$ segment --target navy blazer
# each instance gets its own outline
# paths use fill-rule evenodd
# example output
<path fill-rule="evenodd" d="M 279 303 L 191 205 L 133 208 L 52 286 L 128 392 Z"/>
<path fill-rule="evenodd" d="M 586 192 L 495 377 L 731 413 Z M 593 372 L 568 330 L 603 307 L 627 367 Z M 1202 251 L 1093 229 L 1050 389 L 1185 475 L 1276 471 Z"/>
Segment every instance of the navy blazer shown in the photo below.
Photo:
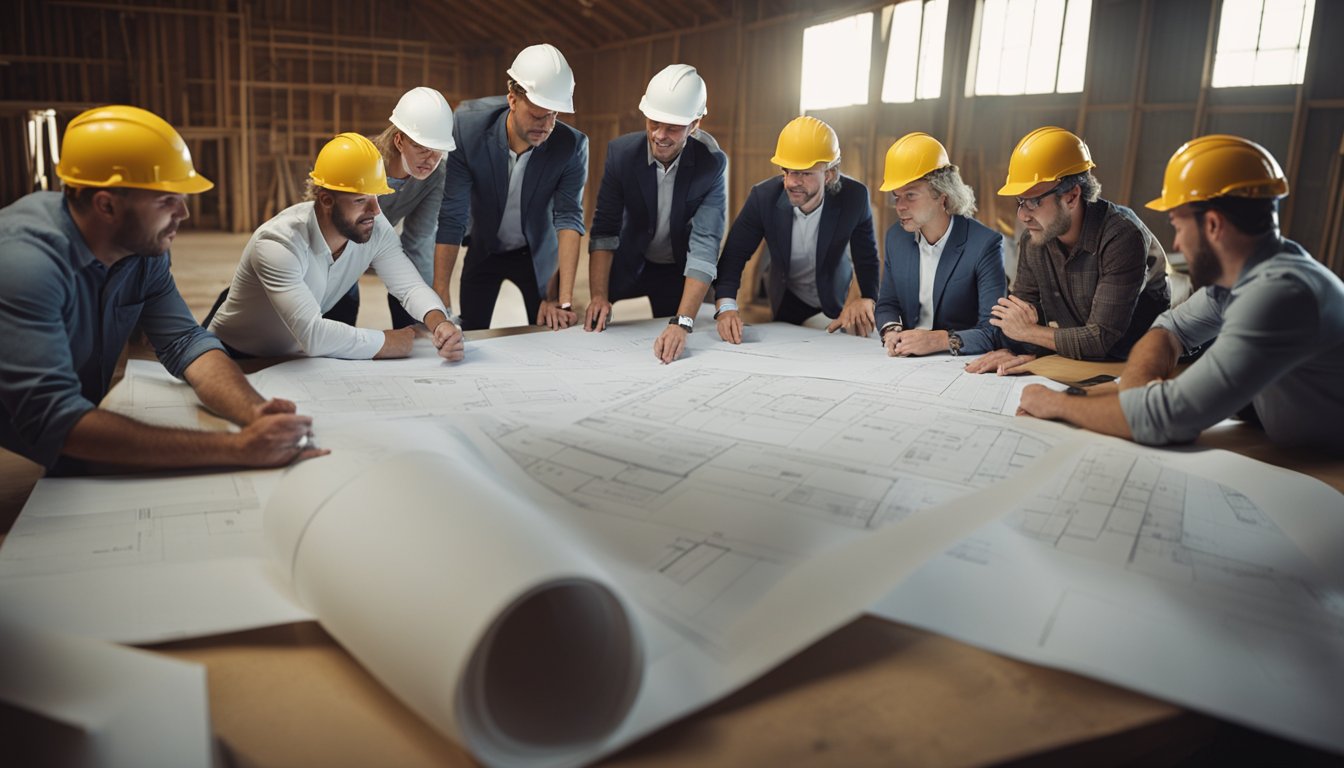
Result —
<path fill-rule="evenodd" d="M 975 220 L 954 214 L 947 234 L 948 240 L 938 260 L 934 280 L 933 330 L 957 331 L 963 343 L 962 352 L 969 355 L 987 352 L 995 347 L 995 328 L 989 322 L 991 308 L 1007 293 L 1003 256 L 1003 236 Z M 898 223 L 889 228 L 885 238 L 884 272 L 875 318 L 879 328 L 887 322 L 898 322 L 908 329 L 914 327 L 920 317 L 920 255 L 916 234 L 905 231 Z"/>
<path fill-rule="evenodd" d="M 875 300 L 878 295 L 878 258 L 868 190 L 861 182 L 842 174 L 839 192 L 827 193 L 818 230 L 816 281 L 823 312 L 831 318 L 838 317 L 844 306 L 852 276 L 856 274 L 861 296 Z M 767 290 L 773 312 L 777 313 L 787 287 L 791 257 L 794 208 L 789 200 L 780 174 L 754 186 L 731 228 L 719 259 L 717 279 L 714 284 L 716 298 L 736 298 L 744 267 L 764 238 L 769 252 L 770 266 Z M 847 246 L 852 259 L 842 258 Z"/>
<path fill-rule="evenodd" d="M 497 234 L 506 204 L 509 182 L 509 151 L 506 135 L 507 97 L 497 96 L 461 102 L 454 114 L 453 136 L 457 147 L 446 157 L 445 190 L 440 209 L 436 242 L 440 244 L 461 244 L 469 231 L 471 250 L 484 257 L 497 251 Z M 587 136 L 559 120 L 550 136 L 540 145 L 531 149 L 521 191 L 522 229 L 532 255 L 539 291 L 544 297 L 548 281 L 558 268 L 558 242 L 556 231 L 564 228 L 583 234 L 583 189 L 587 178 L 588 156 Z"/>
<path fill-rule="evenodd" d="M 657 172 L 649 161 L 648 136 L 643 131 L 622 135 L 609 143 L 591 231 L 589 251 L 614 251 L 610 281 L 611 288 L 630 286 L 639 278 L 646 262 L 644 256 L 657 227 L 658 201 Z M 712 280 L 725 225 L 728 158 L 710 136 L 689 138 L 678 160 L 670 211 L 669 234 L 676 265 L 685 273 L 708 284 Z M 687 272 L 687 253 L 694 255 L 691 271 Z"/>

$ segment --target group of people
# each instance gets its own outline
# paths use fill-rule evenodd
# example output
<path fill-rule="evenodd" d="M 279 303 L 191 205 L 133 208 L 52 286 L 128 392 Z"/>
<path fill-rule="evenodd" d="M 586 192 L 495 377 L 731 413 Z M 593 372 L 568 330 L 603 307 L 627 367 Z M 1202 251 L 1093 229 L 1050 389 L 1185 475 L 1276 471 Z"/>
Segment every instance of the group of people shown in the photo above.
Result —
<path fill-rule="evenodd" d="M 653 351 L 666 364 L 678 359 L 712 288 L 717 332 L 726 343 L 742 343 L 743 324 L 737 300 L 745 266 L 764 241 L 767 295 L 774 320 L 799 324 L 823 316 L 829 330 L 879 338 L 887 355 L 972 355 L 967 372 L 1013 374 L 1040 354 L 1128 362 L 1117 383 L 1061 393 L 1039 386 L 1024 390 L 1020 411 L 1154 444 L 1192 440 L 1204 428 L 1235 412 L 1257 419 L 1275 442 L 1344 449 L 1344 284 L 1278 229 L 1277 206 L 1289 189 L 1276 159 L 1252 141 L 1225 135 L 1199 137 L 1178 149 L 1167 166 L 1162 195 L 1147 206 L 1168 213 L 1198 292 L 1171 309 L 1164 250 L 1132 210 L 1101 198 L 1089 148 L 1077 135 L 1055 126 L 1036 129 L 1017 143 L 1000 194 L 1014 198 L 1022 229 L 1010 291 L 1002 235 L 975 220 L 976 198 L 938 139 L 921 132 L 900 137 L 887 152 L 881 192 L 890 193 L 898 221 L 887 231 L 880 265 L 868 187 L 840 171 L 840 141 L 831 126 L 806 115 L 784 125 L 771 161 L 782 172 L 753 186 L 726 234 L 728 158 L 700 124 L 707 113 L 707 87 L 693 66 L 674 63 L 653 76 L 639 105 L 647 127 L 609 142 L 589 240 L 589 302 L 582 314 L 574 305 L 588 161 L 587 136 L 556 118 L 573 110 L 574 74 L 560 51 L 543 43 L 522 50 L 509 68 L 506 95 L 462 102 L 455 113 L 438 90 L 420 86 L 403 95 L 379 137 L 342 133 L 320 149 L 303 200 L 263 224 L 247 243 L 231 283 L 198 326 L 169 274 L 168 248 L 187 213 L 186 197 L 214 186 L 196 171 L 180 134 L 153 113 L 125 105 L 92 109 L 69 122 L 57 171 L 65 190 L 30 194 L 0 211 L 0 252 L 8 278 L 0 287 L 1 445 L 58 472 L 77 472 L 86 461 L 147 468 L 226 465 L 271 466 L 324 453 L 311 445 L 311 421 L 289 401 L 261 397 L 241 374 L 236 358 L 302 355 L 363 359 L 408 356 L 421 323 L 446 361 L 464 358 L 463 330 L 487 328 L 503 281 L 517 285 L 530 318 L 542 326 L 601 332 L 618 300 L 646 296 L 656 316 L 671 316 Z M 98 408 L 122 349 L 135 326 L 142 328 L 168 371 L 191 384 L 206 407 L 241 426 L 236 433 L 199 432 L 152 427 Z M 358 329 L 358 279 L 371 266 L 387 285 L 393 329 Z M 450 309 L 449 282 L 464 244 L 458 322 Z M 1178 378 L 1178 362 L 1199 355 Z"/>

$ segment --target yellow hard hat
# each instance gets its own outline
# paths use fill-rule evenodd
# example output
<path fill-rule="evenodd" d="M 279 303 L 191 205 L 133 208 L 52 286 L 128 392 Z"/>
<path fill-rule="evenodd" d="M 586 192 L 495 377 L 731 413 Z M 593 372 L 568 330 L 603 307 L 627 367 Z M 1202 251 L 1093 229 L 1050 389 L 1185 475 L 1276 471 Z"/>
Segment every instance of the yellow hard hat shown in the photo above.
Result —
<path fill-rule="evenodd" d="M 113 105 L 87 110 L 70 121 L 62 141 L 61 158 L 56 170 L 58 177 L 70 187 L 129 187 L 184 194 L 199 193 L 213 188 L 214 184 L 196 172 L 187 146 L 176 130 L 157 115 L 134 106 Z"/>
<path fill-rule="evenodd" d="M 807 116 L 800 116 L 789 122 L 779 135 L 776 152 L 770 162 L 783 168 L 793 170 L 804 170 L 812 168 L 818 162 L 832 163 L 840 158 L 840 149 L 837 135 L 829 125 L 813 117 Z"/>
<path fill-rule="evenodd" d="M 1289 187 L 1283 171 L 1273 156 L 1262 146 L 1240 137 L 1216 134 L 1196 138 L 1183 145 L 1174 153 L 1166 167 L 1161 197 L 1147 203 L 1145 207 L 1160 211 L 1167 211 L 1186 203 L 1206 200 L 1222 196 L 1254 198 L 1278 198 L 1288 195 Z"/>
<path fill-rule="evenodd" d="M 383 158 L 376 146 L 365 136 L 353 132 L 340 134 L 328 142 L 320 151 L 310 177 L 317 186 L 336 191 L 352 193 L 378 195 L 388 194 L 394 191 L 387 184 Z"/>
<path fill-rule="evenodd" d="M 905 135 L 891 146 L 886 155 L 884 181 L 879 189 L 885 192 L 895 190 L 921 178 L 938 169 L 951 165 L 947 152 L 941 143 L 926 133 L 916 132 Z"/>
<path fill-rule="evenodd" d="M 1011 157 L 1005 185 L 998 191 L 998 195 L 1017 196 L 1041 182 L 1054 181 L 1066 176 L 1081 173 L 1095 167 L 1086 144 L 1076 135 L 1064 129 L 1056 127 L 1042 127 L 1026 135 L 1017 145 Z"/>

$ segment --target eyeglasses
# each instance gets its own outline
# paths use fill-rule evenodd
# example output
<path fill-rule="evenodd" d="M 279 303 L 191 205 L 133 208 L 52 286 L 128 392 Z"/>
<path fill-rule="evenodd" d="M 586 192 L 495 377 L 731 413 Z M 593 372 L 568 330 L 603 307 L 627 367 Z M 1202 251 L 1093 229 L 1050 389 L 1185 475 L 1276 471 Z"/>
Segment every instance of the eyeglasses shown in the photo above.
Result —
<path fill-rule="evenodd" d="M 1055 187 L 1037 196 L 1028 198 L 1016 197 L 1016 204 L 1019 209 L 1024 207 L 1029 211 L 1033 211 L 1038 209 L 1045 198 L 1052 195 L 1059 196 L 1066 193 L 1077 186 L 1076 182 L 1061 182 Z"/>

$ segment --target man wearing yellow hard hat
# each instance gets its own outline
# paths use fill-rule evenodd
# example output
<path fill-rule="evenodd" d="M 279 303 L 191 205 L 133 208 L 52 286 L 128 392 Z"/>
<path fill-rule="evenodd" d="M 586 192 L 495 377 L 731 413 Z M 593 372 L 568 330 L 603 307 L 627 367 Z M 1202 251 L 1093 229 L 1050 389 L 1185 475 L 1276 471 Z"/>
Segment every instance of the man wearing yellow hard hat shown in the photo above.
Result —
<path fill-rule="evenodd" d="M 728 159 L 714 138 L 699 127 L 707 111 L 707 86 L 693 66 L 673 63 L 654 75 L 639 105 L 646 119 L 646 130 L 620 136 L 609 143 L 591 231 L 589 276 L 591 299 L 585 314 L 585 330 L 601 331 L 608 322 L 613 301 L 647 295 L 655 317 L 672 317 L 673 321 L 655 343 L 655 347 L 683 341 L 716 273 L 726 216 Z"/>
<path fill-rule="evenodd" d="M 898 220 L 886 233 L 883 278 L 876 309 L 876 322 L 888 356 L 908 356 L 947 352 L 953 355 L 986 353 L 995 347 L 995 329 L 990 325 L 991 309 L 1006 292 L 1002 236 L 972 218 L 976 209 L 974 192 L 962 179 L 942 144 L 928 134 L 915 132 L 898 139 L 887 152 L 882 190 L 892 195 Z"/>
<path fill-rule="evenodd" d="M 371 266 L 386 285 L 389 293 L 430 330 L 439 356 L 454 362 L 463 358 L 462 332 L 447 319 L 446 308 L 405 255 L 394 228 L 380 212 L 378 196 L 389 193 L 382 155 L 370 140 L 356 133 L 342 133 L 328 142 L 319 153 L 308 183 L 308 199 L 284 210 L 262 225 L 248 242 L 224 301 L 206 322 L 235 355 L 262 357 L 296 355 L 353 359 L 409 357 L 416 331 L 411 327 L 389 330 L 363 329 L 325 316 Z"/>
<path fill-rule="evenodd" d="M 445 187 L 436 237 L 434 288 L 447 305 L 451 278 L 461 246 L 469 244 L 460 279 L 459 309 L 465 330 L 488 329 L 502 283 L 509 280 L 521 291 L 529 321 L 556 330 L 574 325 L 578 319 L 572 303 L 583 227 L 583 192 L 588 170 L 588 140 L 584 133 L 557 119 L 560 113 L 573 113 L 574 74 L 566 59 L 554 45 L 537 43 L 520 51 L 507 71 L 507 95 L 468 100 L 458 105 L 454 128 L 455 149 L 447 157 Z"/>
<path fill-rule="evenodd" d="M 744 267 L 764 239 L 769 253 L 767 292 L 774 320 L 798 324 L 820 313 L 831 320 L 828 331 L 842 330 L 865 337 L 875 330 L 874 309 L 878 292 L 878 260 L 868 189 L 860 182 L 839 172 L 840 146 L 835 130 L 815 117 L 803 116 L 793 119 L 781 132 L 771 162 L 781 168 L 781 175 L 755 185 L 732 225 L 721 254 L 715 284 L 718 332 L 726 342 L 741 343 L 742 327 L 736 300 Z"/>
<path fill-rule="evenodd" d="M 214 184 L 196 172 L 183 138 L 159 116 L 129 105 L 90 109 L 69 121 L 56 174 L 64 183 L 64 192 L 35 192 L 0 210 L 0 252 L 5 272 L 0 294 L 0 446 L 33 460 L 55 474 L 78 473 L 90 463 L 147 469 L 205 466 L 277 466 L 325 452 L 306 447 L 312 418 L 296 414 L 293 402 L 259 396 L 213 336 L 198 326 L 174 284 L 168 251 L 181 223 L 189 217 L 185 196 L 210 190 Z M 208 432 L 151 426 L 96 407 L 106 393 L 120 354 L 137 323 L 144 330 L 166 370 L 190 384 L 205 407 L 242 427 L 240 432 Z"/>
<path fill-rule="evenodd" d="M 1000 331 L 1004 347 L 968 364 L 967 371 L 1012 373 L 1039 354 L 1057 353 L 1073 359 L 1122 360 L 1156 317 L 1170 305 L 1165 254 L 1159 242 L 1130 209 L 1099 198 L 1100 186 L 1090 170 L 1094 167 L 1088 147 L 1077 135 L 1056 126 L 1034 130 L 1021 140 L 1011 156 L 1006 182 L 998 194 L 1017 198 L 1017 217 L 1027 230 L 1018 244 L 1017 272 L 1012 280 L 1010 297 L 999 300 L 990 322 Z"/>
<path fill-rule="evenodd" d="M 1147 207 L 1167 212 L 1175 232 L 1175 247 L 1187 257 L 1196 292 L 1185 302 L 1163 314 L 1133 350 L 1117 386 L 1086 396 L 1073 396 L 1034 385 L 1023 391 L 1020 412 L 1044 418 L 1059 418 L 1093 430 L 1154 444 L 1192 441 L 1204 429 L 1252 404 L 1251 418 L 1261 424 L 1272 442 L 1344 452 L 1344 283 L 1296 243 L 1281 236 L 1277 220 L 1277 201 L 1288 193 L 1287 179 L 1271 154 L 1256 143 L 1235 136 L 1214 135 L 1197 138 L 1180 147 L 1167 164 L 1162 194 Z M 1178 357 L 1207 344 L 1206 352 L 1177 377 Z"/>

